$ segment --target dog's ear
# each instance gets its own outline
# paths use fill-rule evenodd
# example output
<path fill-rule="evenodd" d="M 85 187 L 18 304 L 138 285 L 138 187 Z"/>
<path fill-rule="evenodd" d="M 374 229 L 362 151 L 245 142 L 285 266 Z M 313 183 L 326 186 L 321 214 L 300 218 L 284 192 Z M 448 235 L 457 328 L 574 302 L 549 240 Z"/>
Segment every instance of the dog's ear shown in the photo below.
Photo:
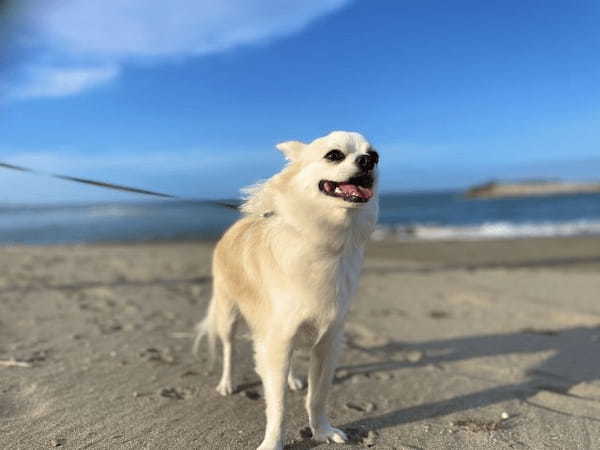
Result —
<path fill-rule="evenodd" d="M 288 142 L 283 142 L 276 145 L 277 149 L 283 152 L 286 158 L 290 161 L 294 161 L 298 159 L 300 153 L 306 145 L 299 141 L 286 141 Z"/>

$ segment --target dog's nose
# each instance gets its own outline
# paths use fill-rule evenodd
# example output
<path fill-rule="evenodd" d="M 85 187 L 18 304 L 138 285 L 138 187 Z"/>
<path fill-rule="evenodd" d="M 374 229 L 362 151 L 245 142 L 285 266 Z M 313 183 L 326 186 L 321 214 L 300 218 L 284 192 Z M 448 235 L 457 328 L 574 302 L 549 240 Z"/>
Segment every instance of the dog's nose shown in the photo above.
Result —
<path fill-rule="evenodd" d="M 375 164 L 373 160 L 370 155 L 360 155 L 360 156 L 356 158 L 356 163 L 359 168 L 363 171 L 367 172 L 373 169 Z"/>

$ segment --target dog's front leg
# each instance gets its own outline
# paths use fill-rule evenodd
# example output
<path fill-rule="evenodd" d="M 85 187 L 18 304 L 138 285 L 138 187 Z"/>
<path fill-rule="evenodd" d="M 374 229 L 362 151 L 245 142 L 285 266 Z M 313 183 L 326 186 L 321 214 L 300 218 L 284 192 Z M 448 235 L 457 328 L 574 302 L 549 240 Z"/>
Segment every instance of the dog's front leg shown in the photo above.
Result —
<path fill-rule="evenodd" d="M 338 443 L 346 442 L 347 438 L 344 432 L 331 426 L 326 413 L 326 406 L 328 394 L 336 366 L 338 354 L 341 348 L 342 334 L 342 327 L 338 326 L 325 333 L 312 349 L 309 373 L 308 391 L 306 405 L 309 417 L 309 424 L 315 440 L 323 442 L 332 441 Z"/>
<path fill-rule="evenodd" d="M 266 407 L 266 425 L 265 438 L 257 450 L 283 450 L 283 423 L 285 403 L 286 385 L 290 364 L 292 338 L 285 338 L 281 335 L 277 335 L 258 340 L 256 344 L 256 357 L 257 371 L 261 377 L 265 393 Z"/>

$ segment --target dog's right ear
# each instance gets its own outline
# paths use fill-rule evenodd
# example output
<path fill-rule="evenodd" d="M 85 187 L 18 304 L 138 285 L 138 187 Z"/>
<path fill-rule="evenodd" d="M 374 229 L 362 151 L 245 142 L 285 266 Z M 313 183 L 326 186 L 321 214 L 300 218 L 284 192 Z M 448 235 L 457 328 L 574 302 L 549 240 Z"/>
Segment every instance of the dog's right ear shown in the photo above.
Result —
<path fill-rule="evenodd" d="M 306 145 L 299 141 L 286 141 L 288 142 L 283 142 L 276 145 L 277 149 L 283 152 L 286 158 L 290 161 L 294 161 L 298 159 L 300 153 Z"/>

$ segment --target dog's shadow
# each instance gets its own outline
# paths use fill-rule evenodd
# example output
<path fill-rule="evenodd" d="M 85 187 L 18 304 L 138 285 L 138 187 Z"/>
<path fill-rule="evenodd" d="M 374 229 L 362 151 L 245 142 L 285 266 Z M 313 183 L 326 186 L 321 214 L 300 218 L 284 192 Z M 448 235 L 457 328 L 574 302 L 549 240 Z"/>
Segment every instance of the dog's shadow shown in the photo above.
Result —
<path fill-rule="evenodd" d="M 576 327 L 567 329 L 547 330 L 524 329 L 520 332 L 508 334 L 479 335 L 454 339 L 430 341 L 413 344 L 406 342 L 393 342 L 382 346 L 362 347 L 349 343 L 352 348 L 372 354 L 380 354 L 385 358 L 380 362 L 338 367 L 337 383 L 342 383 L 357 374 L 369 374 L 400 370 L 409 367 L 415 368 L 477 358 L 512 354 L 554 351 L 554 355 L 526 372 L 528 377 L 524 382 L 506 384 L 449 399 L 396 410 L 375 416 L 367 417 L 341 425 L 344 430 L 358 430 L 362 433 L 371 430 L 379 430 L 487 406 L 505 401 L 519 399 L 526 402 L 541 391 L 549 391 L 562 395 L 578 397 L 569 392 L 576 384 L 600 380 L 600 360 L 597 356 L 600 351 L 600 327 Z M 307 439 L 286 446 L 286 450 L 300 450 L 313 448 L 319 445 L 313 441 Z M 417 362 L 411 363 L 399 357 L 408 351 L 419 351 L 425 356 Z M 600 417 L 577 416 L 599 422 Z"/>

